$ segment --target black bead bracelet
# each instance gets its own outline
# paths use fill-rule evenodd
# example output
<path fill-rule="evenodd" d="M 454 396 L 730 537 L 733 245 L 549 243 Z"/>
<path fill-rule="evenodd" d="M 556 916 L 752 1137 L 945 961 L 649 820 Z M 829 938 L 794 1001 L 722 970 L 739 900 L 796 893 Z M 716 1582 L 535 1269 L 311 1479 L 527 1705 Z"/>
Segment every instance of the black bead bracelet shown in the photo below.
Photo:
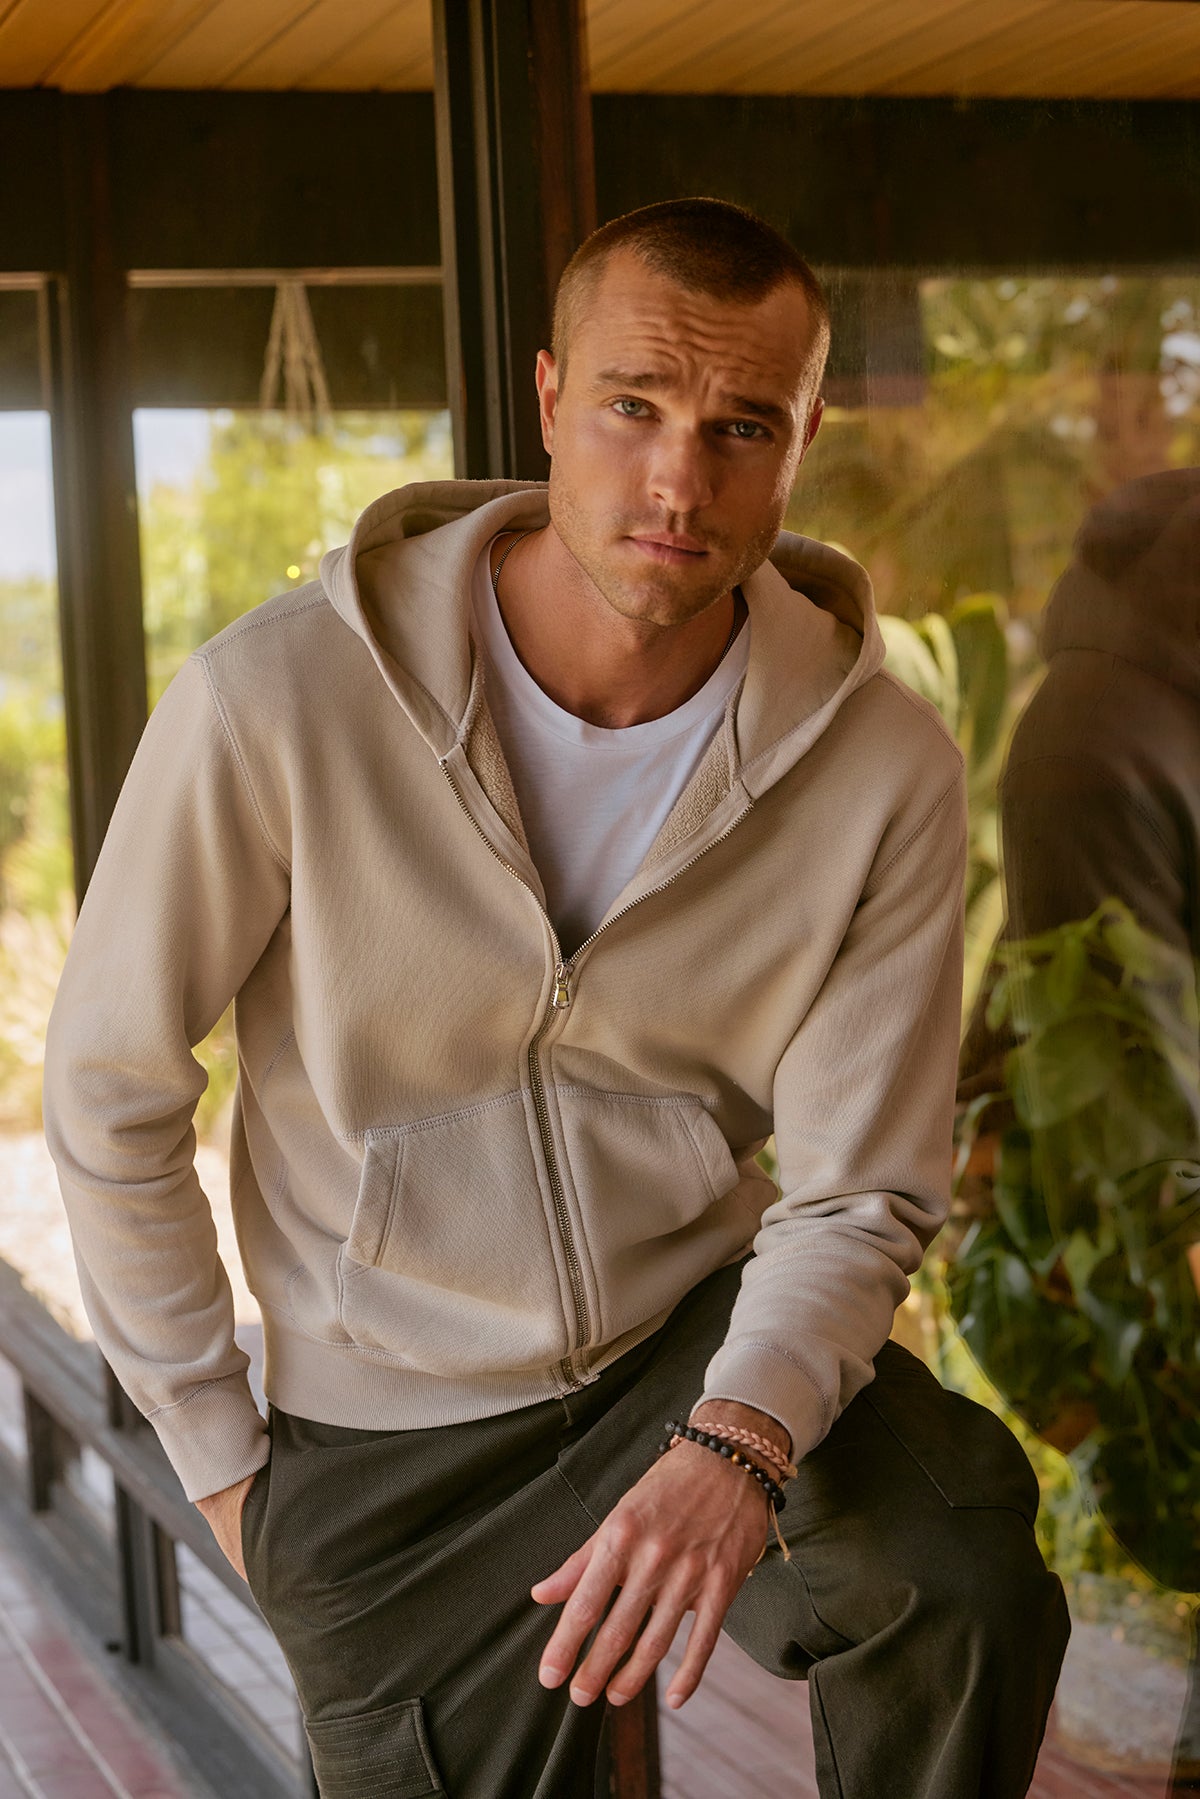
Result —
<path fill-rule="evenodd" d="M 667 1437 L 659 1446 L 659 1454 L 666 1453 L 671 1445 L 670 1438 L 676 1436 L 714 1451 L 723 1458 L 745 1469 L 761 1486 L 768 1500 L 778 1513 L 784 1509 L 786 1502 L 782 1489 L 765 1469 L 751 1459 L 745 1450 L 720 1437 L 674 1420 L 665 1422 Z"/>

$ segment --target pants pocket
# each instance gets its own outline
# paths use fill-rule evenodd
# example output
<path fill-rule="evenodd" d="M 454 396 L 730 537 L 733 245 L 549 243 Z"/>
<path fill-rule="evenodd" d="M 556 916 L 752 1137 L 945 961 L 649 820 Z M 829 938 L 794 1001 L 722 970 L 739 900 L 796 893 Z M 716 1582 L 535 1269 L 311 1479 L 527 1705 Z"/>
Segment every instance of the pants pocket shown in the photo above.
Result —
<path fill-rule="evenodd" d="M 868 1403 L 949 1504 L 956 1508 L 1008 1507 L 1019 1512 L 1031 1526 L 1035 1522 L 1040 1496 L 1036 1474 L 1017 1438 L 1003 1421 L 985 1406 L 945 1387 L 921 1360 L 890 1339 L 875 1360 L 876 1378 L 859 1396 L 858 1403 Z"/>
<path fill-rule="evenodd" d="M 267 1471 L 270 1461 L 260 1467 L 243 1497 L 239 1517 L 239 1534 L 243 1564 L 246 1570 L 248 1583 L 253 1593 L 251 1566 L 254 1536 L 251 1508 L 257 1501 L 267 1484 Z"/>
<path fill-rule="evenodd" d="M 355 1715 L 306 1721 L 306 1729 L 321 1799 L 423 1799 L 427 1795 L 446 1795 L 427 1740 L 421 1698 L 411 1698 Z"/>

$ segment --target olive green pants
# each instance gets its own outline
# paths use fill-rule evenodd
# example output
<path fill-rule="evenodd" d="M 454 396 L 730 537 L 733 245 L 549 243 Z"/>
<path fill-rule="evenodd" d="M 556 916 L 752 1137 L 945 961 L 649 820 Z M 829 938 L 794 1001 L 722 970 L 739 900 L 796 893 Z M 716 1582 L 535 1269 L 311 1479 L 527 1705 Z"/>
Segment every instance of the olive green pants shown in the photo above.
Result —
<path fill-rule="evenodd" d="M 241 1526 L 250 1588 L 291 1666 L 323 1799 L 592 1799 L 603 1703 L 574 1707 L 565 1688 L 543 1690 L 536 1670 L 561 1608 L 535 1605 L 529 1590 L 577 1548 L 653 1462 L 665 1419 L 686 1414 L 703 1388 L 703 1371 L 725 1334 L 742 1267 L 719 1270 L 687 1295 L 660 1330 L 580 1392 L 489 1419 L 427 1430 L 377 1432 L 327 1425 L 269 1409 L 271 1456 L 249 1490 Z M 985 1408 L 945 1390 L 921 1362 L 890 1341 L 875 1360 L 876 1377 L 802 1463 L 780 1520 L 793 1559 L 769 1551 L 731 1604 L 726 1631 L 780 1681 L 779 1706 L 803 1703 L 793 1682 L 807 1679 L 821 1799 L 1016 1799 L 1028 1789 L 1070 1629 L 1061 1582 L 1045 1568 L 1032 1532 L 1039 1491 L 1029 1462 L 1010 1431 Z"/>

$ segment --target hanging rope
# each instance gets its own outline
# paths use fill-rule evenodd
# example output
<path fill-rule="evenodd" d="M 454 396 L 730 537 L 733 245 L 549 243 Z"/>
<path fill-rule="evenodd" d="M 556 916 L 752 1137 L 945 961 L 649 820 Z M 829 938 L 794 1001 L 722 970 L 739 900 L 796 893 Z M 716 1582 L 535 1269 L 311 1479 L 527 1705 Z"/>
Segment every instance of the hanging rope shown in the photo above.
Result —
<path fill-rule="evenodd" d="M 278 405 L 277 393 L 282 383 L 282 404 L 286 415 L 314 433 L 330 429 L 332 409 L 321 355 L 304 284 L 297 278 L 284 278 L 277 286 L 260 391 L 260 407 L 270 410 Z"/>

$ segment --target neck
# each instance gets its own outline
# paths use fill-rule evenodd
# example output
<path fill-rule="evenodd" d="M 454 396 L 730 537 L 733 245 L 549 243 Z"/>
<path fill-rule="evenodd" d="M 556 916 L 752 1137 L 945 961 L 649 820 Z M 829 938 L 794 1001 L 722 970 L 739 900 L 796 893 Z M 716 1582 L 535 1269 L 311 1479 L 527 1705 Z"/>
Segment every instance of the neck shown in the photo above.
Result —
<path fill-rule="evenodd" d="M 710 679 L 729 644 L 733 627 L 745 618 L 745 603 L 729 591 L 693 618 L 670 627 L 622 616 L 609 605 L 549 525 L 520 539 L 506 533 L 492 546 L 492 577 L 504 559 L 496 600 L 517 656 L 531 676 L 557 705 L 590 723 L 607 728 L 622 728 L 658 719 L 687 702 Z"/>

